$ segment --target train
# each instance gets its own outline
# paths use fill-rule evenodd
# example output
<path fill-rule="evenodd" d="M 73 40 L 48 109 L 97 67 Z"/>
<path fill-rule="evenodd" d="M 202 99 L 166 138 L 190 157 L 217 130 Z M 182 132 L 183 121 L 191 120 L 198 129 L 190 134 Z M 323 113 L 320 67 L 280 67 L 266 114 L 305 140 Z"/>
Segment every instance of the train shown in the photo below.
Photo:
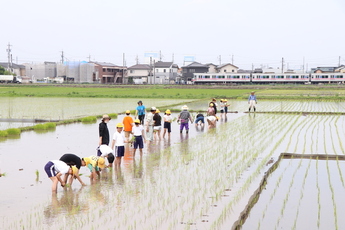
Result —
<path fill-rule="evenodd" d="M 301 74 L 291 73 L 283 73 L 279 74 L 267 73 L 194 73 L 193 75 L 192 84 L 272 84 L 276 83 L 285 84 L 322 84 L 331 83 L 344 84 L 345 80 L 345 73 L 305 73 Z"/>

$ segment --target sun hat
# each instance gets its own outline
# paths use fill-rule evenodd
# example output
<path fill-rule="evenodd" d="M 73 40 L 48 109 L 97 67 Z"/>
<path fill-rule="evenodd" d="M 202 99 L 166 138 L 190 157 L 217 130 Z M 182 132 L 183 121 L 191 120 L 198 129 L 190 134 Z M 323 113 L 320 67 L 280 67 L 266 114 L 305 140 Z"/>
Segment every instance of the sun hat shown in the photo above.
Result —
<path fill-rule="evenodd" d="M 105 159 L 102 157 L 100 157 L 97 162 L 97 166 L 102 169 L 105 168 Z"/>
<path fill-rule="evenodd" d="M 156 109 L 156 107 L 151 107 L 151 111 L 155 111 Z"/>
<path fill-rule="evenodd" d="M 222 100 L 225 102 L 227 102 L 227 99 Z"/>
<path fill-rule="evenodd" d="M 224 99 L 220 99 L 220 102 L 224 101 L 222 100 Z"/>
<path fill-rule="evenodd" d="M 111 119 L 108 114 L 105 114 L 102 116 L 102 120 L 108 119 L 111 120 Z"/>
<path fill-rule="evenodd" d="M 184 107 L 183 105 L 181 109 L 184 110 L 188 110 L 188 106 L 186 105 L 184 105 Z"/>
<path fill-rule="evenodd" d="M 99 148 L 100 151 L 102 155 L 100 156 L 107 156 L 108 154 L 113 152 L 113 151 L 109 146 L 104 144 L 105 145 L 101 145 Z"/>
<path fill-rule="evenodd" d="M 72 170 L 73 176 L 77 176 L 78 174 L 78 168 L 75 166 L 70 167 L 72 168 Z"/>
<path fill-rule="evenodd" d="M 125 126 L 121 123 L 117 123 L 116 128 L 123 128 Z"/>
<path fill-rule="evenodd" d="M 140 120 L 139 119 L 135 119 L 134 122 L 135 123 L 140 123 Z"/>
<path fill-rule="evenodd" d="M 251 91 L 251 93 L 256 93 L 253 91 Z"/>
<path fill-rule="evenodd" d="M 155 113 L 160 113 L 160 110 L 158 108 Z"/>
<path fill-rule="evenodd" d="M 171 114 L 171 112 L 168 108 L 165 112 L 167 114 Z"/>
<path fill-rule="evenodd" d="M 208 105 L 213 107 L 214 105 L 215 104 L 211 103 Z"/>
<path fill-rule="evenodd" d="M 125 114 L 126 112 L 126 114 L 130 114 L 130 110 L 126 110 Z"/>

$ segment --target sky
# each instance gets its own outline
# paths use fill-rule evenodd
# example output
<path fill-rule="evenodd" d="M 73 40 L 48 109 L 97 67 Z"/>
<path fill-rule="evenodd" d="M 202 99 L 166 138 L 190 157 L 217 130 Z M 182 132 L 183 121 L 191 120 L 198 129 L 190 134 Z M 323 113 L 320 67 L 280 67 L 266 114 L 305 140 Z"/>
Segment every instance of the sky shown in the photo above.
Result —
<path fill-rule="evenodd" d="M 67 61 L 88 61 L 109 62 L 122 66 L 124 53 L 126 66 L 135 65 L 138 58 L 139 63 L 144 63 L 144 52 L 161 52 L 163 61 L 173 61 L 183 67 L 184 56 L 195 56 L 195 60 L 202 63 L 232 63 L 242 69 L 249 69 L 263 67 L 281 67 L 284 59 L 284 68 L 296 69 L 309 68 L 320 66 L 336 66 L 340 63 L 345 65 L 345 0 L 173 0 L 128 0 L 124 1 L 116 0 L 10 0 L 0 0 L 1 9 L 0 62 L 7 62 L 7 45 L 10 43 L 14 63 L 38 63 L 46 61 L 60 62 L 62 50 Z"/>

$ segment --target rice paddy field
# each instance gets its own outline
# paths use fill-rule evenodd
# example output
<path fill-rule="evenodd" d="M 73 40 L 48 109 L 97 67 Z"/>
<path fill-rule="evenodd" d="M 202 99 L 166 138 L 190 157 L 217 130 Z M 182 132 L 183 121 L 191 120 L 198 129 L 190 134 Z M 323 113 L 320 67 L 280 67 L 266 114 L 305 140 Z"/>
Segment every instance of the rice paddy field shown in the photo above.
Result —
<path fill-rule="evenodd" d="M 70 152 L 83 157 L 95 154 L 98 140 L 98 122 L 91 124 L 76 123 L 56 127 L 53 131 L 41 132 L 30 131 L 21 133 L 20 137 L 12 139 L 1 139 L 0 144 L 0 173 L 6 173 L 0 178 L 1 192 L 0 229 L 189 229 L 345 229 L 345 223 L 341 218 L 345 206 L 342 197 L 344 193 L 344 161 L 340 158 L 344 157 L 345 116 L 340 114 L 326 114 L 330 112 L 344 112 L 344 102 L 321 101 L 258 101 L 257 113 L 242 113 L 248 110 L 247 101 L 231 100 L 229 111 L 236 111 L 219 120 L 215 129 L 201 128 L 192 126 L 188 135 L 178 133 L 178 123 L 173 123 L 171 137 L 154 141 L 145 145 L 143 157 L 133 156 L 131 147 L 127 145 L 121 170 L 104 170 L 98 183 L 91 185 L 88 179 L 89 172 L 83 167 L 81 171 L 82 179 L 89 185 L 82 187 L 76 180 L 70 188 L 59 188 L 57 194 L 51 194 L 51 182 L 45 174 L 43 167 L 50 160 L 57 159 L 65 153 Z M 92 108 L 97 107 L 97 114 L 127 110 L 128 103 L 123 104 L 107 101 L 103 104 L 83 97 L 76 105 L 66 103 L 64 112 L 52 108 L 59 116 L 44 109 L 38 110 L 31 116 L 64 117 L 90 115 Z M 189 101 L 180 102 L 186 103 L 191 110 L 203 110 L 207 109 L 207 101 Z M 6 98 L 8 110 L 1 113 L 22 116 L 13 102 Z M 317 157 L 302 158 L 290 157 L 281 157 L 281 153 L 293 153 L 301 155 L 326 156 L 321 159 Z M 171 105 L 171 108 L 181 108 L 178 100 L 160 100 L 163 106 Z M 120 116 L 109 124 L 110 133 L 114 132 L 115 126 L 124 116 Z M 128 101 L 134 110 L 137 100 Z M 308 112 L 320 112 L 325 114 L 308 114 Z M 75 107 L 80 108 L 72 111 L 66 109 Z M 22 109 L 27 111 L 28 101 Z M 159 106 L 157 101 L 153 101 L 152 105 Z M 293 114 L 285 113 L 291 111 L 300 113 Z M 267 111 L 280 113 L 259 113 Z M 151 105 L 149 99 L 144 104 Z M 106 105 L 111 105 L 111 111 Z M 328 159 L 328 155 L 334 158 Z"/>

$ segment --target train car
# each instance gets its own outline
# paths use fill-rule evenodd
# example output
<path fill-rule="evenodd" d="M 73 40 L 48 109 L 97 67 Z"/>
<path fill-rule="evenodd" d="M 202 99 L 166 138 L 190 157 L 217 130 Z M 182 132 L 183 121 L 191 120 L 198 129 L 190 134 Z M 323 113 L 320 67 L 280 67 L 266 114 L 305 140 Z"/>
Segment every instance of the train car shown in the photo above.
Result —
<path fill-rule="evenodd" d="M 323 83 L 336 83 L 340 84 L 344 83 L 345 79 L 345 73 L 313 73 L 312 72 L 310 81 L 312 84 Z"/>
<path fill-rule="evenodd" d="M 241 83 L 250 83 L 251 79 L 250 73 L 230 73 L 232 74 L 226 73 L 196 73 L 192 74 L 194 75 L 192 80 L 194 84 L 208 84 L 212 83 L 219 84 Z"/>
<path fill-rule="evenodd" d="M 252 76 L 252 83 L 260 84 L 275 83 L 283 83 L 281 84 L 293 83 L 306 84 L 304 83 L 309 82 L 310 78 L 309 74 L 297 74 L 291 73 L 293 74 L 288 73 L 282 74 L 277 74 L 257 73 L 253 73 Z"/>

